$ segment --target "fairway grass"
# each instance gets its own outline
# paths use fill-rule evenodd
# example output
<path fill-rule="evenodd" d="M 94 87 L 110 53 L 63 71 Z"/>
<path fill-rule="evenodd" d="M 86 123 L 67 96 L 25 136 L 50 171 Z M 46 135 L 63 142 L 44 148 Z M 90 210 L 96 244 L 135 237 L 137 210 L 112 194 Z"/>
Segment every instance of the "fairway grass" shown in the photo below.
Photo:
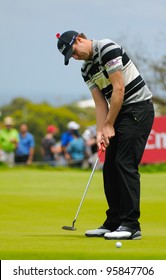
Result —
<path fill-rule="evenodd" d="M 104 195 L 102 183 L 102 172 L 96 170 L 93 178 L 75 225 L 77 229 L 76 231 L 66 231 L 62 229 L 62 225 L 71 226 L 90 175 L 91 171 L 71 170 L 60 170 L 56 169 L 50 170 L 44 170 L 19 167 L 4 170 L 0 170 L 0 196 L 1 200 L 0 223 L 0 260 L 113 260 L 128 260 L 132 260 L 136 259 L 141 260 L 166 260 L 166 173 L 141 173 L 141 214 L 142 240 L 128 240 L 122 241 L 122 248 L 115 248 L 116 241 L 104 240 L 104 238 L 87 238 L 84 234 L 87 229 L 92 229 L 101 225 L 105 218 L 105 213 L 107 206 Z"/>

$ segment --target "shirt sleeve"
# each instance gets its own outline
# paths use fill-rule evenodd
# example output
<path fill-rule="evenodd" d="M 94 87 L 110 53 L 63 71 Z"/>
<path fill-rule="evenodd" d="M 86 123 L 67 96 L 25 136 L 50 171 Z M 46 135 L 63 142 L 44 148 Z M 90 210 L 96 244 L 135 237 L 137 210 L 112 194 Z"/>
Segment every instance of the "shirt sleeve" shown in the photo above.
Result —
<path fill-rule="evenodd" d="M 101 61 L 103 65 L 104 65 L 106 70 L 108 74 L 110 74 L 119 70 L 122 70 L 123 66 L 122 57 L 122 48 L 114 42 L 110 41 L 111 42 L 107 42 L 107 44 L 101 45 L 101 50 L 100 48 L 101 55 L 100 53 L 101 59 Z"/>
<path fill-rule="evenodd" d="M 31 133 L 30 136 L 30 148 L 34 148 L 35 146 L 35 140 L 33 135 Z"/>
<path fill-rule="evenodd" d="M 116 45 L 113 46 L 115 47 L 107 47 L 107 51 L 101 58 L 107 72 L 109 74 L 113 73 L 119 70 L 122 70 L 123 66 L 122 59 L 122 52 L 120 47 Z"/>

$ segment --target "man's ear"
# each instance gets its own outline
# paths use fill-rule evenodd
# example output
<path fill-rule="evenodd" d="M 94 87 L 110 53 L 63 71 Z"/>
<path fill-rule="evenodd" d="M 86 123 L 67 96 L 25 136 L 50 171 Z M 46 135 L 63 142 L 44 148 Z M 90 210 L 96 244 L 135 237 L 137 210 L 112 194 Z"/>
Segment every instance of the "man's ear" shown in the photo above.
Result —
<path fill-rule="evenodd" d="M 76 42 L 81 42 L 82 40 L 83 39 L 79 36 L 76 37 Z"/>

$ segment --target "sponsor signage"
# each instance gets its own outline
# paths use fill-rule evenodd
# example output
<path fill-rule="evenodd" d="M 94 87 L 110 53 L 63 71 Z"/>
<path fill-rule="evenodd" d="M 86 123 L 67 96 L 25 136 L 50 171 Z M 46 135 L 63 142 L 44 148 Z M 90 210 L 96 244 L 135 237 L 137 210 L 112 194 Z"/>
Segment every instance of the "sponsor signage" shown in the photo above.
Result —
<path fill-rule="evenodd" d="M 144 153 L 142 158 L 141 163 L 145 164 L 150 163 L 159 163 L 166 162 L 166 116 L 163 116 L 159 117 L 155 117 L 152 129 L 147 142 Z"/>

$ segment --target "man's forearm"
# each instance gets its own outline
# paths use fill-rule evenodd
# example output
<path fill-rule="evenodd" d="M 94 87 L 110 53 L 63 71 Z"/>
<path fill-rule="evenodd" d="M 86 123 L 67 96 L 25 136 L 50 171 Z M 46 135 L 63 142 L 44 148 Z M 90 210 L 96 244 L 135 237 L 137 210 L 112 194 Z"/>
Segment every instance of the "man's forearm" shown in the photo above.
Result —
<path fill-rule="evenodd" d="M 96 108 L 96 118 L 97 132 L 101 132 L 107 117 L 108 113 L 108 107 L 104 106 L 99 106 L 97 107 Z"/>
<path fill-rule="evenodd" d="M 31 148 L 29 154 L 28 160 L 32 161 L 34 156 L 34 148 Z"/>
<path fill-rule="evenodd" d="M 118 92 L 113 92 L 111 99 L 110 105 L 110 109 L 109 109 L 105 122 L 106 125 L 107 123 L 111 126 L 114 126 L 114 123 L 121 108 L 123 101 L 124 95 Z"/>

